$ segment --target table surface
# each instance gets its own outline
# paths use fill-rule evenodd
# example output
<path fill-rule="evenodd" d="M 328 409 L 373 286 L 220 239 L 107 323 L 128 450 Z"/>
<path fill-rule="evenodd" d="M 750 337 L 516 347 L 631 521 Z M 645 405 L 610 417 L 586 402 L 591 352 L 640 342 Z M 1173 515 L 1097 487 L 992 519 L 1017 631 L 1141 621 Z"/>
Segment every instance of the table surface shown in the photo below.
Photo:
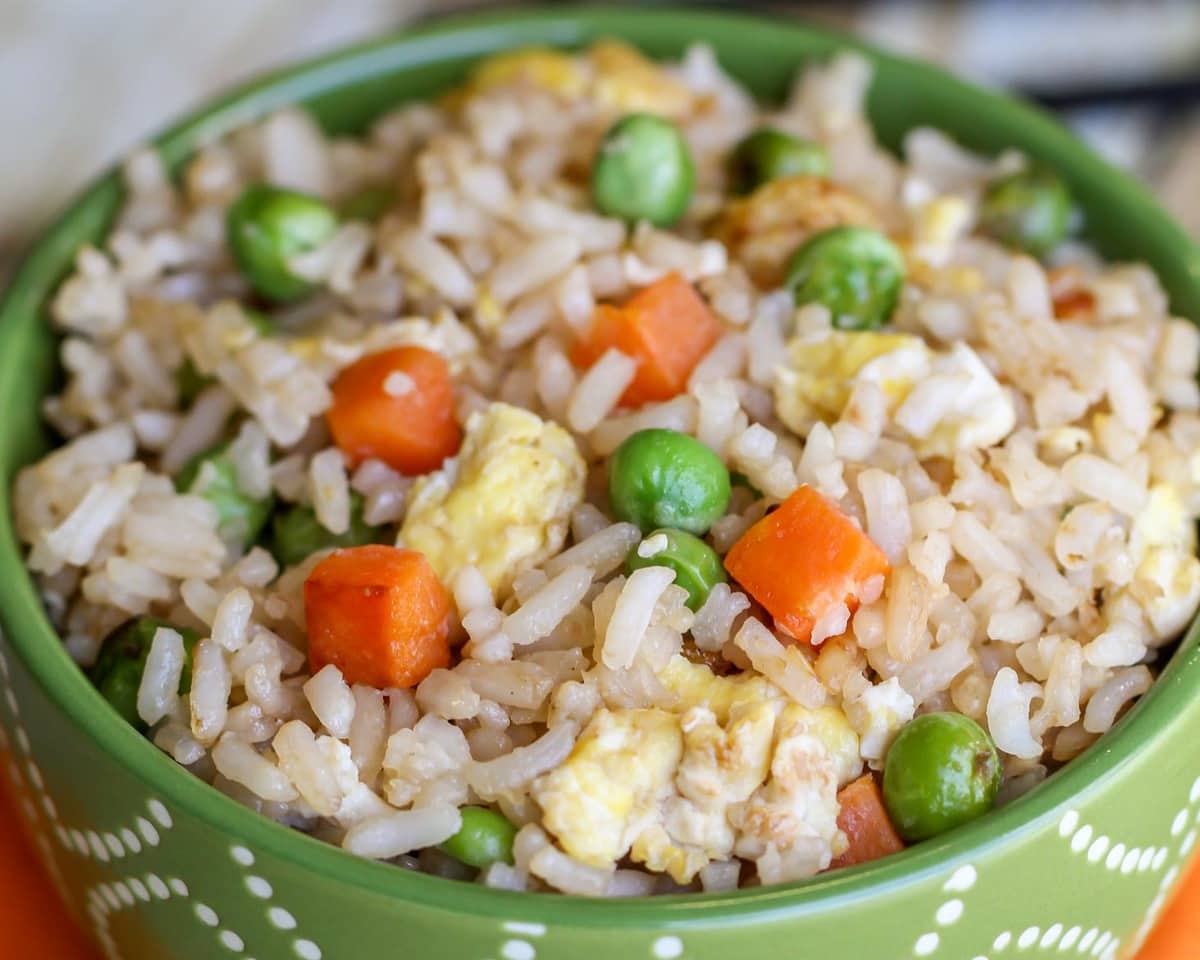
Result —
<path fill-rule="evenodd" d="M 43 957 L 49 960 L 100 960 L 100 955 L 70 919 L 18 825 L 18 814 L 0 787 L 0 942 L 6 945 L 5 956 L 22 957 Z M 1196 859 L 1172 903 L 1136 960 L 1195 960 L 1200 939 L 1200 859 Z"/>

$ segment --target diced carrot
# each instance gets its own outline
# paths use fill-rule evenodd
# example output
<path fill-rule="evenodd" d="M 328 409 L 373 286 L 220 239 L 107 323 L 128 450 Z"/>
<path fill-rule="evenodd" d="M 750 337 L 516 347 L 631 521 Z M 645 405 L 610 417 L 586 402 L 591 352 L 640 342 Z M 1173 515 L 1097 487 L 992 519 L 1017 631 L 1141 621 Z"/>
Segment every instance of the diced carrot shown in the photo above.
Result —
<path fill-rule="evenodd" d="M 330 662 L 340 669 L 347 683 L 361 683 L 378 688 L 415 686 L 434 669 L 447 666 L 450 660 L 449 634 L 451 603 L 449 595 L 425 557 L 419 552 L 381 545 L 336 550 L 316 565 L 304 585 L 309 664 L 314 673 Z"/>
<path fill-rule="evenodd" d="M 635 378 L 622 397 L 623 405 L 636 406 L 670 399 L 683 391 L 693 368 L 720 336 L 721 326 L 702 298 L 681 274 L 672 272 L 640 291 L 622 306 L 601 305 L 597 307 L 590 329 L 573 347 L 572 359 L 577 367 L 590 367 L 609 349 L 614 347 L 634 359 L 638 365 Z"/>
<path fill-rule="evenodd" d="M 379 459 L 405 475 L 419 475 L 439 468 L 444 460 L 459 451 L 463 433 L 455 418 L 452 378 L 445 360 L 437 353 L 415 346 L 402 346 L 364 357 L 341 372 L 332 386 L 333 401 L 326 417 L 335 442 L 353 465 L 367 459 Z"/>
<path fill-rule="evenodd" d="M 1096 306 L 1095 296 L 1089 291 L 1085 289 L 1076 289 L 1053 299 L 1054 316 L 1060 320 L 1073 320 L 1084 319 L 1092 314 Z"/>
<path fill-rule="evenodd" d="M 885 555 L 836 505 L 811 487 L 801 485 L 778 508 L 758 521 L 737 541 L 725 557 L 725 566 L 730 575 L 772 615 L 778 628 L 799 641 L 808 641 L 816 621 L 842 602 L 854 613 L 866 584 L 874 578 L 886 576 L 890 566 Z"/>
<path fill-rule="evenodd" d="M 886 811 L 879 787 L 872 775 L 867 774 L 849 784 L 838 793 L 840 808 L 837 821 L 838 827 L 847 837 L 850 847 L 830 863 L 830 870 L 880 858 L 904 849 L 904 843 L 896 832 Z"/>

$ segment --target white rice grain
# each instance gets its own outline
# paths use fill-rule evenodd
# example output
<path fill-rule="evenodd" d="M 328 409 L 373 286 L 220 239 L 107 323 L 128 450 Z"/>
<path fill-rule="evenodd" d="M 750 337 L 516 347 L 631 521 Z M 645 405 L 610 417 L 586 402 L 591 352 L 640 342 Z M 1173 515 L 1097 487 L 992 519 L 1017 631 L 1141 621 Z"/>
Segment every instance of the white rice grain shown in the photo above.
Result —
<path fill-rule="evenodd" d="M 748 657 L 755 670 L 764 675 L 796 702 L 815 710 L 825 704 L 828 694 L 798 646 L 783 646 L 773 634 L 755 617 L 748 617 L 732 640 L 733 644 Z"/>
<path fill-rule="evenodd" d="M 503 630 L 515 646 L 522 646 L 533 643 L 549 635 L 556 628 L 566 615 L 582 601 L 592 582 L 592 571 L 587 567 L 579 565 L 568 567 L 542 586 L 513 612 L 504 619 Z"/>
<path fill-rule="evenodd" d="M 352 758 L 363 782 L 369 785 L 373 784 L 380 771 L 386 745 L 387 727 L 387 714 L 382 691 L 362 684 L 355 684 L 352 688 L 355 704 L 348 740 Z"/>
<path fill-rule="evenodd" d="M 1090 733 L 1097 734 L 1106 732 L 1113 726 L 1120 711 L 1135 698 L 1145 693 L 1153 683 L 1153 676 L 1146 666 L 1140 665 L 1118 671 L 1097 690 L 1088 702 L 1083 721 L 1084 729 Z"/>
<path fill-rule="evenodd" d="M 360 856 L 375 859 L 389 859 L 414 850 L 435 846 L 445 841 L 459 831 L 463 822 L 459 811 L 451 806 L 398 811 L 365 820 L 352 827 L 346 834 L 342 842 L 343 849 Z"/>
<path fill-rule="evenodd" d="M 210 745 L 216 741 L 225 726 L 232 683 L 230 671 L 221 647 L 214 640 L 202 640 L 197 643 L 193 653 L 192 681 L 189 696 L 192 735 L 202 744 Z"/>
<path fill-rule="evenodd" d="M 250 594 L 243 586 L 230 591 L 219 603 L 212 619 L 212 640 L 230 653 L 235 653 L 248 643 L 250 622 L 254 611 L 254 603 Z"/>
<path fill-rule="evenodd" d="M 468 765 L 467 776 L 471 788 L 483 799 L 491 800 L 502 794 L 520 789 L 540 775 L 558 766 L 569 756 L 576 739 L 576 728 L 564 724 L 553 728 L 532 743 L 515 749 L 510 753 L 485 763 L 474 762 Z"/>
<path fill-rule="evenodd" d="M 595 578 L 601 578 L 609 575 L 623 563 L 629 552 L 641 540 L 641 532 L 635 524 L 622 522 L 611 525 L 576 544 L 547 561 L 543 568 L 550 577 L 556 577 L 572 566 L 585 566 L 591 570 Z"/>
<path fill-rule="evenodd" d="M 179 687 L 186 656 L 182 637 L 176 630 L 166 627 L 159 627 L 155 633 L 148 652 L 137 692 L 137 712 L 143 722 L 152 727 L 171 712 L 177 700 Z"/>
<path fill-rule="evenodd" d="M 201 392 L 179 424 L 173 437 L 164 450 L 160 462 L 162 471 L 170 476 L 177 473 L 189 460 L 212 447 L 220 438 L 226 424 L 237 406 L 234 396 L 221 385 L 212 385 Z"/>
<path fill-rule="evenodd" d="M 907 496 L 903 486 L 896 477 L 882 470 L 872 468 L 862 472 L 857 479 L 857 485 L 863 500 L 867 518 L 867 534 L 883 551 L 894 566 L 899 562 L 912 535 L 912 524 L 909 516 Z"/>
<path fill-rule="evenodd" d="M 582 248 L 578 240 L 569 235 L 553 234 L 534 239 L 499 262 L 489 276 L 487 286 L 492 296 L 502 305 L 508 304 L 523 294 L 559 276 L 575 263 L 581 256 Z"/>
<path fill-rule="evenodd" d="M 1147 495 L 1145 488 L 1118 466 L 1105 459 L 1092 454 L 1081 453 L 1066 461 L 1062 467 L 1062 477 L 1085 497 L 1106 502 L 1125 515 L 1131 517 L 1136 516 L 1144 507 Z"/>
<path fill-rule="evenodd" d="M 337 448 L 329 448 L 315 455 L 309 464 L 309 485 L 311 501 L 318 521 L 326 530 L 336 535 L 344 534 L 349 530 L 351 517 L 350 491 L 344 456 Z"/>
<path fill-rule="evenodd" d="M 462 675 L 443 668 L 432 670 L 416 689 L 417 704 L 423 713 L 454 721 L 470 720 L 477 715 L 480 707 L 480 696 Z"/>
<path fill-rule="evenodd" d="M 1031 700 L 1041 692 L 1037 684 L 1022 684 L 1016 672 L 1008 667 L 1003 667 L 995 676 L 986 711 L 988 728 L 999 749 L 1012 756 L 1031 759 L 1041 756 L 1043 747 L 1033 736 L 1030 726 L 1029 710 Z"/>
<path fill-rule="evenodd" d="M 257 796 L 268 801 L 284 803 L 296 800 L 299 795 L 289 779 L 280 769 L 250 743 L 233 732 L 225 732 L 212 749 L 213 764 L 221 775 L 248 788 Z"/>
<path fill-rule="evenodd" d="M 333 736 L 343 740 L 349 737 L 355 713 L 356 699 L 340 670 L 334 664 L 327 664 L 303 684 L 304 694 L 320 723 Z"/>
<path fill-rule="evenodd" d="M 584 374 L 573 391 L 566 412 L 567 423 L 575 433 L 587 433 L 603 421 L 616 406 L 625 390 L 633 381 L 637 368 L 636 361 L 614 348 L 610 348 Z"/>
<path fill-rule="evenodd" d="M 626 439 L 639 430 L 652 428 L 667 429 L 690 434 L 696 429 L 697 415 L 697 405 L 691 396 L 682 395 L 661 403 L 644 405 L 635 412 L 610 416 L 599 422 L 591 432 L 589 439 L 592 450 L 597 456 L 608 456 Z"/>
<path fill-rule="evenodd" d="M 599 656 L 600 662 L 611 669 L 628 669 L 634 662 L 659 598 L 675 578 L 675 570 L 665 567 L 649 566 L 633 571 L 625 582 L 607 626 Z"/>

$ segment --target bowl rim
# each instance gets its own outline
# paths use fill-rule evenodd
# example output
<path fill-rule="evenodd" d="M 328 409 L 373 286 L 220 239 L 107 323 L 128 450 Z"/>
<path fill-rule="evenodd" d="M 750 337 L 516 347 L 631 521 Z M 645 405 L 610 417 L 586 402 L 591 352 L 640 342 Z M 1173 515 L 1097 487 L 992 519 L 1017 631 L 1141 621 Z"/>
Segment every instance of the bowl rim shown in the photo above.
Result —
<path fill-rule="evenodd" d="M 761 921 L 811 914 L 943 874 L 1018 836 L 1028 838 L 1086 795 L 1109 786 L 1140 751 L 1165 737 L 1200 675 L 1200 620 L 1195 622 L 1148 694 L 1099 742 L 1028 795 L 944 837 L 922 843 L 892 857 L 790 884 L 734 891 L 616 900 L 556 895 L 549 899 L 429 876 L 362 859 L 263 817 L 195 778 L 117 717 L 74 665 L 43 610 L 12 527 L 10 500 L 13 476 L 0 461 L 0 603 L 9 640 L 43 694 L 86 737 L 160 797 L 237 842 L 253 844 L 289 866 L 365 892 L 437 910 L 508 919 L 544 920 L 551 915 L 556 926 L 691 928 L 729 921 Z M 620 34 L 620 25 L 631 21 L 684 35 L 699 22 L 745 35 L 782 31 L 866 54 L 871 60 L 944 85 L 1022 129 L 1026 141 L 1071 157 L 1071 167 L 1105 183 L 1105 191 L 1142 210 L 1148 222 L 1189 252 L 1191 282 L 1200 290 L 1200 260 L 1191 241 L 1135 180 L 1108 166 L 1052 119 L 1032 107 L 968 83 L 930 64 L 890 54 L 838 33 L 797 21 L 780 22 L 760 15 L 709 9 L 583 6 L 464 14 L 424 22 L 256 77 L 194 109 L 151 141 L 168 160 L 182 158 L 199 144 L 281 106 L 378 75 L 381 69 L 488 53 L 532 42 L 570 46 L 599 34 Z M 120 191 L 115 169 L 89 186 L 39 238 L 12 277 L 0 305 L 0 410 L 8 409 L 21 369 L 22 344 L 34 336 L 35 323 L 20 337 L 17 319 L 28 311 L 39 312 L 77 246 L 73 240 Z"/>

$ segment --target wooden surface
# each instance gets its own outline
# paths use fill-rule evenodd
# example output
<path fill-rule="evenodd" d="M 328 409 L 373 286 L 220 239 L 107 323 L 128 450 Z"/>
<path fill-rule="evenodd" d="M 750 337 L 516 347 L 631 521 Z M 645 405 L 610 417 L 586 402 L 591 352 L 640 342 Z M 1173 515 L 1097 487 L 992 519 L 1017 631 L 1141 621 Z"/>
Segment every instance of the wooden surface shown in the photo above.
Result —
<path fill-rule="evenodd" d="M 101 960 L 100 955 L 78 929 L 58 900 L 53 887 L 19 828 L 16 812 L 0 788 L 0 945 L 0 957 L 37 957 L 46 960 Z M 1178 894 L 1136 960 L 1195 960 L 1200 954 L 1200 860 L 1195 860 Z"/>

